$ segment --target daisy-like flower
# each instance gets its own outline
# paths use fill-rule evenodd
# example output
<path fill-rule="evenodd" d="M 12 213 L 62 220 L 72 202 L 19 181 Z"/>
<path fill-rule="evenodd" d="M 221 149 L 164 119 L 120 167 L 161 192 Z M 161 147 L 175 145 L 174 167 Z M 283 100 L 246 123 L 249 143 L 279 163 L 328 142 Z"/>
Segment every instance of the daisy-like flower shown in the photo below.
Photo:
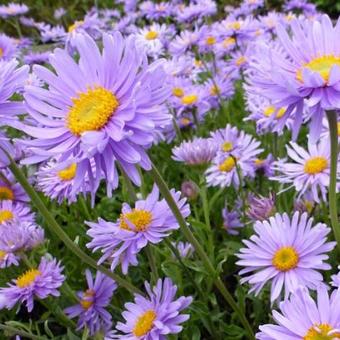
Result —
<path fill-rule="evenodd" d="M 85 292 L 78 292 L 79 304 L 66 308 L 65 312 L 70 318 L 79 317 L 77 325 L 77 329 L 79 330 L 85 327 L 89 329 L 91 337 L 100 331 L 105 333 L 112 328 L 112 318 L 109 312 L 105 308 L 110 302 L 114 291 L 117 287 L 116 283 L 111 279 L 98 271 L 94 280 L 90 270 L 86 270 L 86 277 L 88 288 Z"/>
<path fill-rule="evenodd" d="M 152 289 L 146 281 L 145 286 L 148 294 L 148 298 L 135 293 L 134 302 L 125 304 L 126 311 L 122 314 L 126 323 L 118 322 L 116 328 L 123 333 L 116 337 L 122 340 L 130 340 L 134 339 L 145 340 L 165 340 L 167 335 L 172 334 L 177 334 L 181 332 L 182 328 L 181 324 L 189 319 L 189 315 L 180 313 L 190 305 L 192 301 L 192 297 L 186 297 L 182 296 L 176 299 L 177 288 L 168 277 L 163 280 L 159 279 L 156 286 Z"/>
<path fill-rule="evenodd" d="M 333 27 L 332 21 L 327 15 L 323 15 L 319 20 L 293 20 L 291 26 L 291 36 L 282 25 L 277 27 L 278 38 L 284 49 L 285 53 L 280 53 L 268 45 L 262 44 L 261 49 L 255 54 L 251 66 L 255 69 L 253 80 L 260 93 L 272 100 L 274 105 L 287 108 L 285 117 L 289 117 L 294 108 L 298 114 L 294 116 L 293 135 L 296 138 L 303 120 L 302 113 L 305 98 L 310 109 L 310 139 L 313 143 L 318 140 L 322 126 L 322 119 L 324 115 L 324 110 L 336 109 L 340 108 L 339 90 L 340 76 L 340 51 L 338 47 L 337 40 L 340 30 L 340 21 Z"/>
<path fill-rule="evenodd" d="M 0 34 L 0 60 L 9 60 L 15 56 L 17 50 L 17 46 L 12 38 L 9 37 L 4 34 Z"/>
<path fill-rule="evenodd" d="M 4 168 L 3 170 L 2 168 L 2 176 L 0 176 L 0 201 L 7 200 L 19 202 L 28 202 L 30 201 L 25 191 L 19 183 L 17 183 L 15 178 L 13 175 L 8 169 Z"/>
<path fill-rule="evenodd" d="M 174 242 L 172 242 L 172 245 L 178 250 L 179 254 L 182 258 L 191 258 L 194 252 L 194 248 L 191 243 L 179 241 L 178 243 Z M 173 253 L 174 257 L 175 259 L 175 255 Z"/>
<path fill-rule="evenodd" d="M 28 312 L 32 312 L 34 305 L 34 296 L 40 299 L 44 299 L 51 295 L 57 297 L 60 295 L 58 288 L 62 285 L 65 278 L 62 274 L 63 267 L 54 259 L 50 261 L 43 257 L 38 267 L 30 269 L 21 275 L 11 283 L 8 283 L 8 287 L 0 288 L 0 296 L 4 298 L 3 306 L 10 310 L 18 303 L 25 303 L 27 308 Z"/>
<path fill-rule="evenodd" d="M 238 235 L 239 233 L 238 229 L 243 227 L 244 225 L 241 223 L 240 218 L 238 211 L 235 211 L 229 212 L 227 208 L 222 209 L 223 225 L 222 227 L 226 230 L 228 234 L 233 235 Z"/>
<path fill-rule="evenodd" d="M 5 18 L 12 17 L 10 16 L 15 16 L 27 13 L 29 9 L 26 5 L 17 4 L 12 2 L 5 5 L 0 6 L 0 17 Z"/>
<path fill-rule="evenodd" d="M 295 143 L 291 142 L 290 146 L 286 146 L 288 156 L 294 162 L 288 162 L 287 160 L 283 159 L 273 163 L 273 169 L 279 172 L 279 174 L 270 178 L 270 179 L 278 181 L 281 183 L 287 183 L 292 184 L 299 193 L 299 197 L 308 191 L 310 191 L 315 202 L 320 202 L 320 193 L 322 200 L 326 201 L 329 183 L 330 171 L 330 149 L 328 140 L 323 139 L 317 144 L 308 143 L 308 151 Z"/>
<path fill-rule="evenodd" d="M 2 200 L 4 201 L 0 201 L 0 228 L 5 223 L 11 222 L 14 221 L 17 223 L 23 222 L 24 221 L 29 222 L 33 222 L 35 218 L 35 214 L 32 212 L 28 206 L 24 204 L 19 202 L 15 202 L 8 200 Z"/>
<path fill-rule="evenodd" d="M 280 303 L 280 312 L 273 310 L 273 318 L 276 324 L 269 324 L 260 326 L 260 333 L 256 334 L 256 338 L 262 340 L 298 340 L 302 339 L 307 340 L 334 340 L 340 338 L 340 289 L 335 290 L 329 295 L 325 287 L 320 287 L 317 292 L 317 301 L 314 301 L 305 287 L 299 287 L 288 299 Z"/>
<path fill-rule="evenodd" d="M 200 165 L 210 163 L 216 154 L 218 146 L 210 139 L 196 137 L 192 140 L 183 142 L 178 146 L 173 148 L 172 152 L 173 154 L 172 158 L 177 161 L 182 162 L 188 165 Z"/>
<path fill-rule="evenodd" d="M 77 191 L 74 191 L 74 180 L 76 175 L 77 165 L 76 163 L 72 163 L 64 168 L 59 168 L 57 160 L 52 160 L 46 164 L 41 167 L 37 173 L 37 182 L 36 187 L 44 193 L 44 194 L 52 199 L 56 199 L 60 205 L 63 201 L 63 200 L 67 199 L 69 203 L 75 202 L 77 198 L 77 194 L 81 193 L 85 194 L 90 191 L 90 187 L 88 177 L 84 178 L 82 182 L 82 186 L 77 189 Z M 92 192 L 92 200 L 93 202 L 95 197 Z"/>
<path fill-rule="evenodd" d="M 129 265 L 138 265 L 137 254 L 149 243 L 156 244 L 160 242 L 174 230 L 179 228 L 178 222 L 164 199 L 159 200 L 159 193 L 158 189 L 155 185 L 153 190 L 149 196 L 144 200 L 139 200 L 135 202 L 135 207 L 131 208 L 127 203 L 123 205 L 122 212 L 119 219 L 114 223 L 99 219 L 98 223 L 86 222 L 90 228 L 87 233 L 92 238 L 91 242 L 87 244 L 87 247 L 95 251 L 100 249 L 103 254 L 97 263 L 100 264 L 107 260 L 111 263 L 112 271 L 121 262 L 122 273 L 127 274 Z M 185 198 L 181 198 L 181 192 L 175 192 L 172 188 L 171 192 L 174 199 L 183 216 L 186 217 L 190 215 L 190 209 Z"/>
<path fill-rule="evenodd" d="M 253 221 L 261 221 L 265 220 L 274 215 L 276 211 L 275 204 L 275 198 L 276 197 L 271 194 L 270 193 L 269 197 L 257 196 L 250 194 L 248 197 L 248 203 L 247 216 Z"/>
<path fill-rule="evenodd" d="M 225 187 L 233 185 L 237 188 L 240 184 L 239 175 L 237 169 L 238 165 L 243 177 L 254 177 L 256 169 L 254 165 L 257 158 L 256 156 L 262 152 L 263 150 L 259 148 L 260 142 L 256 141 L 252 136 L 243 132 L 244 131 L 239 132 L 236 127 L 232 127 L 228 124 L 225 129 L 220 129 L 213 133 L 211 138 L 218 146 L 217 154 L 213 160 L 211 165 L 206 172 L 206 179 L 209 186 L 218 186 Z"/>
<path fill-rule="evenodd" d="M 72 191 L 77 192 L 86 178 L 90 179 L 91 191 L 96 192 L 101 178 L 105 178 L 109 195 L 118 185 L 116 162 L 119 162 L 126 173 L 136 185 L 140 185 L 140 178 L 136 168 L 137 164 L 148 170 L 152 167 L 145 150 L 150 147 L 154 139 L 155 132 L 168 123 L 171 117 L 166 112 L 162 105 L 169 93 L 168 88 L 163 86 L 165 74 L 160 60 L 148 66 L 146 56 L 136 48 L 134 37 L 124 39 L 118 31 L 112 35 L 104 34 L 102 53 L 91 36 L 77 33 L 73 41 L 79 53 L 80 58 L 77 64 L 66 50 L 56 49 L 50 57 L 50 62 L 57 74 L 37 64 L 33 72 L 49 85 L 49 89 L 27 85 L 25 95 L 27 109 L 31 119 L 19 128 L 35 138 L 31 141 L 21 141 L 34 154 L 23 162 L 27 164 L 38 163 L 53 157 L 58 157 L 60 166 L 68 166 L 71 162 L 78 163 Z"/>
<path fill-rule="evenodd" d="M 319 223 L 312 227 L 313 219 L 308 219 L 307 213 L 300 214 L 299 212 L 295 212 L 291 220 L 285 212 L 283 215 L 277 214 L 266 221 L 257 221 L 254 226 L 255 234 L 248 240 L 243 241 L 247 247 L 241 249 L 237 255 L 240 260 L 236 263 L 245 268 L 240 271 L 240 275 L 248 275 L 242 279 L 241 283 L 249 283 L 251 286 L 250 292 L 255 292 L 256 295 L 260 292 L 267 282 L 271 282 L 271 300 L 272 302 L 279 298 L 283 289 L 286 297 L 300 285 L 306 286 L 311 289 L 315 289 L 322 284 L 323 277 L 317 270 L 327 270 L 332 268 L 324 262 L 328 257 L 327 252 L 331 251 L 335 246 L 336 242 L 327 242 L 327 236 L 331 230 L 325 224 Z"/>
<path fill-rule="evenodd" d="M 15 266 L 19 265 L 19 260 L 20 260 L 19 256 L 16 255 L 10 252 L 9 253 L 5 251 L 0 249 L 0 267 L 1 269 L 9 267 L 13 265 L 15 265 Z"/>

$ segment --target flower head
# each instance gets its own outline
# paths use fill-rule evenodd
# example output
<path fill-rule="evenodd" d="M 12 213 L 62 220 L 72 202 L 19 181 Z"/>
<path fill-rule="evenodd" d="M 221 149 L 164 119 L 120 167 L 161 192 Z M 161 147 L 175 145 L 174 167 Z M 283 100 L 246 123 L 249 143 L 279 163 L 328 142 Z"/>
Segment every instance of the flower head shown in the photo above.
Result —
<path fill-rule="evenodd" d="M 114 291 L 117 287 L 116 283 L 111 279 L 98 271 L 94 280 L 90 271 L 86 269 L 86 277 L 88 288 L 85 292 L 78 292 L 79 304 L 66 308 L 65 312 L 70 318 L 79 317 L 77 328 L 78 330 L 86 327 L 90 330 L 90 335 L 94 336 L 97 332 L 101 331 L 105 332 L 111 329 L 112 325 L 111 316 L 109 312 L 104 308 L 109 304 Z"/>
<path fill-rule="evenodd" d="M 233 235 L 238 235 L 239 233 L 238 229 L 243 227 L 244 225 L 241 223 L 240 218 L 238 211 L 233 211 L 229 212 L 227 208 L 222 209 L 223 224 L 223 228 L 227 231 L 228 234 Z"/>
<path fill-rule="evenodd" d="M 28 12 L 29 8 L 25 5 L 17 4 L 12 2 L 5 5 L 0 6 L 0 17 L 5 18 L 9 17 L 14 16 L 20 15 L 25 13 Z"/>
<path fill-rule="evenodd" d="M 275 208 L 275 196 L 271 194 L 270 193 L 269 197 L 257 196 L 253 195 L 249 195 L 248 202 L 249 207 L 247 211 L 247 215 L 251 220 L 256 221 L 262 221 L 267 219 L 273 215 L 274 215 L 276 209 Z"/>
<path fill-rule="evenodd" d="M 243 241 L 247 247 L 241 249 L 237 255 L 240 260 L 236 263 L 245 268 L 240 271 L 240 275 L 249 274 L 241 280 L 241 284 L 248 282 L 251 286 L 250 292 L 259 293 L 267 282 L 271 281 L 271 300 L 272 302 L 279 297 L 283 288 L 286 296 L 300 285 L 303 285 L 311 289 L 317 289 L 315 288 L 322 283 L 323 277 L 317 270 L 327 270 L 331 267 L 323 261 L 329 258 L 326 253 L 332 250 L 335 246 L 335 242 L 327 242 L 327 236 L 331 230 L 325 224 L 319 223 L 312 227 L 313 219 L 307 217 L 307 213 L 302 214 L 295 212 L 291 220 L 287 214 L 277 214 L 273 217 L 270 217 L 268 221 L 257 221 L 254 226 L 255 234 L 248 240 Z"/>
<path fill-rule="evenodd" d="M 62 274 L 63 267 L 55 259 L 50 261 L 43 257 L 38 267 L 30 269 L 25 272 L 16 279 L 13 280 L 13 283 L 8 283 L 8 287 L 0 288 L 0 296 L 3 296 L 5 300 L 3 305 L 8 309 L 12 309 L 18 302 L 26 304 L 28 312 L 32 312 L 34 305 L 34 296 L 40 299 L 44 299 L 51 295 L 56 297 L 60 295 L 58 289 L 62 284 L 65 278 Z"/>
<path fill-rule="evenodd" d="M 154 244 L 159 243 L 173 231 L 179 228 L 178 223 L 165 200 L 166 199 L 159 200 L 159 192 L 156 185 L 150 195 L 144 200 L 140 200 L 136 201 L 134 209 L 125 203 L 122 208 L 122 212 L 119 219 L 114 223 L 99 219 L 98 223 L 86 222 L 90 227 L 87 233 L 92 239 L 87 245 L 87 247 L 96 250 L 101 250 L 103 254 L 98 263 L 101 263 L 107 260 L 111 262 L 111 270 L 121 263 L 123 274 L 127 273 L 129 265 L 137 265 L 137 254 L 150 242 Z M 174 199 L 183 216 L 186 217 L 190 214 L 190 209 L 185 198 L 180 198 L 180 192 L 171 191 Z"/>
<path fill-rule="evenodd" d="M 280 303 L 280 307 L 281 313 L 273 310 L 273 318 L 276 324 L 269 324 L 260 326 L 260 333 L 256 334 L 257 339 L 266 340 L 280 340 L 293 339 L 316 340 L 327 340 L 338 339 L 340 336 L 340 290 L 335 290 L 329 295 L 326 287 L 320 287 L 317 292 L 317 301 L 315 302 L 305 287 L 299 287 L 288 299 Z"/>
<path fill-rule="evenodd" d="M 152 289 L 148 283 L 144 283 L 149 297 L 144 297 L 138 294 L 135 295 L 134 303 L 129 303 L 125 304 L 126 310 L 123 314 L 126 323 L 118 322 L 116 328 L 123 333 L 117 337 L 122 340 L 135 339 L 145 340 L 150 339 L 154 339 L 165 340 L 167 335 L 180 333 L 183 327 L 179 325 L 189 319 L 189 315 L 180 313 L 191 304 L 192 298 L 183 296 L 177 299 L 175 299 L 177 288 L 168 277 L 163 280 L 159 279 L 156 286 Z"/>

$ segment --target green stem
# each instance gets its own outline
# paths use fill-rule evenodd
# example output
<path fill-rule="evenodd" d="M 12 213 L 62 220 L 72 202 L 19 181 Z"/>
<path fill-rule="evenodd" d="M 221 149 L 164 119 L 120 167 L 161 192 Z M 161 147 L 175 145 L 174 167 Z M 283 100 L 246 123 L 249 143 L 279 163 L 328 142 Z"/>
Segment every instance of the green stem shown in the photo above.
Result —
<path fill-rule="evenodd" d="M 255 339 L 252 329 L 246 317 L 242 311 L 238 306 L 218 275 L 215 270 L 207 255 L 199 242 L 192 233 L 181 213 L 169 190 L 169 189 L 163 178 L 153 163 L 152 165 L 151 174 L 159 189 L 177 220 L 180 226 L 182 233 L 185 237 L 194 247 L 197 254 L 203 262 L 204 266 L 209 274 L 212 278 L 216 287 L 220 292 L 226 301 L 238 316 L 248 335 L 249 339 Z"/>
<path fill-rule="evenodd" d="M 337 179 L 337 173 L 338 151 L 338 143 L 337 120 L 337 113 L 332 110 L 327 111 L 327 115 L 329 126 L 330 136 L 331 158 L 331 170 L 330 174 L 329 195 L 329 208 L 331 223 L 333 230 L 334 235 L 337 243 L 338 250 L 340 251 L 340 232 L 338 220 L 337 205 L 336 189 Z"/>
<path fill-rule="evenodd" d="M 91 215 L 88 208 L 86 198 L 84 196 L 80 195 L 79 194 L 78 200 L 80 204 L 80 205 L 82 208 L 85 215 L 85 218 L 88 220 L 86 221 L 91 221 L 92 219 Z"/>
<path fill-rule="evenodd" d="M 14 327 L 3 324 L 0 324 L 0 329 L 4 331 L 10 333 L 7 335 L 18 335 L 27 338 L 35 340 L 47 340 L 48 338 L 44 336 L 38 336 L 27 332 L 23 330 L 20 330 Z"/>
<path fill-rule="evenodd" d="M 30 184 L 21 170 L 10 157 L 8 154 L 10 161 L 9 167 L 13 174 L 31 199 L 31 200 L 44 218 L 49 229 L 59 237 L 59 238 L 72 253 L 77 256 L 80 260 L 96 270 L 98 270 L 115 280 L 117 284 L 125 288 L 133 293 L 137 293 L 142 294 L 140 290 L 126 280 L 115 274 L 103 266 L 97 265 L 96 261 L 89 256 L 78 247 L 69 237 L 59 225 L 46 207 L 37 193 Z"/>
<path fill-rule="evenodd" d="M 154 254 L 153 249 L 152 250 L 150 243 L 145 249 L 148 259 L 151 271 L 151 277 L 154 285 L 155 283 L 156 285 L 159 275 L 158 277 L 158 272 L 157 268 Z"/>

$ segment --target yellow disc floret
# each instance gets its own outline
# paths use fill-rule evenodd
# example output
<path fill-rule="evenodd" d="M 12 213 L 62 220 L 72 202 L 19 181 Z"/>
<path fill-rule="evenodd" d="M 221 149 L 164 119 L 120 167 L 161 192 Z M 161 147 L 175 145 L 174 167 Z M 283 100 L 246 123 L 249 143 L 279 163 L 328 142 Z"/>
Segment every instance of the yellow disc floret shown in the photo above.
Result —
<path fill-rule="evenodd" d="M 207 45 L 214 45 L 216 42 L 216 38 L 212 36 L 208 36 L 210 37 L 207 37 L 205 41 Z"/>
<path fill-rule="evenodd" d="M 187 95 L 183 96 L 181 100 L 182 104 L 187 105 L 192 105 L 196 103 L 198 99 L 197 95 L 193 94 L 189 94 L 191 95 Z"/>
<path fill-rule="evenodd" d="M 233 148 L 233 143 L 228 141 L 223 143 L 221 148 L 224 152 L 228 152 L 232 150 Z"/>
<path fill-rule="evenodd" d="M 304 167 L 304 171 L 305 173 L 313 175 L 314 174 L 320 173 L 326 169 L 328 168 L 328 160 L 324 157 L 315 157 L 308 159 L 305 163 Z"/>
<path fill-rule="evenodd" d="M 330 74 L 332 67 L 336 65 L 340 67 L 340 56 L 328 55 L 327 55 L 319 57 L 315 58 L 309 62 L 304 64 L 297 72 L 296 75 L 297 80 L 298 80 L 303 83 L 303 69 L 307 68 L 308 69 L 313 72 L 319 73 L 319 74 L 323 79 L 326 85 L 328 83 Z"/>
<path fill-rule="evenodd" d="M 172 90 L 172 94 L 177 97 L 180 98 L 184 96 L 184 90 L 182 88 L 178 87 L 174 87 Z"/>
<path fill-rule="evenodd" d="M 71 33 L 74 31 L 85 22 L 81 20 L 80 21 L 76 21 L 71 25 L 68 27 L 68 32 Z"/>
<path fill-rule="evenodd" d="M 0 250 L 0 260 L 3 260 L 7 254 L 5 251 Z"/>
<path fill-rule="evenodd" d="M 145 34 L 145 39 L 150 40 L 155 40 L 158 36 L 159 35 L 158 32 L 154 31 L 150 31 Z"/>
<path fill-rule="evenodd" d="M 263 113 L 266 117 L 270 117 L 271 116 L 275 113 L 276 113 L 275 118 L 280 118 L 285 114 L 286 110 L 286 108 L 282 107 L 281 108 L 277 110 L 274 106 L 269 106 L 267 107 L 266 107 Z"/>
<path fill-rule="evenodd" d="M 219 165 L 219 170 L 222 172 L 228 172 L 232 171 L 236 164 L 236 160 L 232 157 L 230 156 L 225 159 L 224 162 Z"/>
<path fill-rule="evenodd" d="M 14 215 L 13 215 L 12 211 L 8 210 L 4 210 L 0 211 L 0 223 L 2 223 L 9 220 L 13 219 Z"/>
<path fill-rule="evenodd" d="M 313 325 L 308 331 L 306 335 L 303 338 L 303 340 L 331 340 L 340 338 L 340 333 L 335 333 L 331 331 L 333 331 L 333 327 L 328 324 L 324 323 L 324 324 Z"/>
<path fill-rule="evenodd" d="M 12 200 L 14 199 L 14 195 L 13 191 L 9 188 L 5 186 L 0 186 L 0 200 Z"/>
<path fill-rule="evenodd" d="M 117 99 L 112 92 L 102 87 L 97 87 L 93 89 L 90 89 L 86 92 L 78 94 L 78 98 L 72 98 L 73 105 L 67 115 L 67 126 L 73 134 L 78 136 L 87 131 L 94 131 L 99 130 L 105 126 L 118 107 L 119 104 Z"/>
<path fill-rule="evenodd" d="M 27 271 L 19 277 L 18 277 L 16 281 L 16 285 L 21 288 L 24 288 L 30 286 L 41 273 L 39 270 L 35 269 L 31 269 Z"/>
<path fill-rule="evenodd" d="M 65 181 L 72 180 L 75 176 L 77 167 L 76 163 L 72 163 L 70 166 L 62 170 L 58 171 L 58 176 L 61 180 Z"/>
<path fill-rule="evenodd" d="M 140 337 L 145 335 L 152 329 L 155 318 L 156 320 L 156 315 L 155 311 L 151 310 L 148 310 L 138 318 L 135 325 L 133 329 L 133 333 L 135 337 Z"/>
<path fill-rule="evenodd" d="M 132 230 L 131 229 L 127 221 L 127 219 L 130 223 L 130 224 L 134 225 L 137 231 L 146 231 L 150 224 L 151 224 L 152 218 L 152 213 L 149 211 L 141 209 L 133 209 L 132 211 L 124 214 L 121 214 L 120 219 L 120 228 L 128 230 Z"/>
<path fill-rule="evenodd" d="M 93 296 L 95 295 L 95 291 L 93 289 L 89 289 L 84 293 L 83 297 L 80 302 L 81 306 L 86 310 L 88 310 L 93 304 Z"/>
<path fill-rule="evenodd" d="M 275 268 L 280 271 L 285 272 L 290 270 L 296 268 L 297 265 L 299 260 L 299 256 L 295 249 L 293 247 L 287 246 L 289 247 L 283 247 L 276 251 L 272 260 L 272 263 Z"/>

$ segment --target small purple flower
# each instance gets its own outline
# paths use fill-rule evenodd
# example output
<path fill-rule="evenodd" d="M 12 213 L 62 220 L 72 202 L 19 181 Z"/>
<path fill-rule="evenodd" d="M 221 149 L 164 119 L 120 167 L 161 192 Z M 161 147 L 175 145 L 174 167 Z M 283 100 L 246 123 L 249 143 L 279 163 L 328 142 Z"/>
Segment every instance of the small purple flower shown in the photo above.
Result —
<path fill-rule="evenodd" d="M 199 188 L 195 182 L 191 181 L 184 181 L 181 186 L 181 191 L 183 196 L 184 196 L 190 200 L 195 200 L 198 196 L 199 192 Z"/>
<path fill-rule="evenodd" d="M 240 260 L 236 263 L 245 268 L 240 271 L 240 275 L 248 275 L 242 279 L 241 283 L 249 283 L 251 286 L 250 292 L 255 292 L 257 296 L 267 282 L 271 281 L 271 303 L 279 298 L 283 289 L 286 297 L 300 285 L 304 285 L 310 289 L 314 289 L 323 284 L 323 278 L 321 274 L 318 270 L 327 270 L 331 268 L 330 265 L 324 262 L 328 257 L 327 253 L 334 249 L 336 242 L 327 242 L 327 236 L 331 230 L 324 223 L 318 223 L 312 227 L 313 219 L 308 217 L 306 213 L 302 214 L 295 212 L 291 219 L 287 214 L 277 214 L 266 221 L 257 221 L 254 226 L 255 234 L 248 240 L 243 241 L 246 247 L 241 249 L 237 255 Z"/>
<path fill-rule="evenodd" d="M 323 340 L 339 339 L 340 335 L 340 289 L 335 290 L 329 294 L 326 287 L 318 287 L 316 302 L 310 295 L 308 289 L 304 287 L 300 287 L 286 300 L 280 303 L 280 312 L 273 311 L 273 318 L 276 324 L 270 324 L 259 326 L 261 332 L 256 334 L 256 338 L 262 340 L 296 340 L 300 339 L 309 340 L 325 339 Z"/>
<path fill-rule="evenodd" d="M 229 212 L 227 208 L 222 209 L 223 224 L 223 228 L 227 231 L 228 234 L 233 235 L 238 235 L 239 233 L 238 229 L 243 227 L 245 225 L 241 223 L 239 213 L 236 211 Z"/>
<path fill-rule="evenodd" d="M 10 16 L 15 16 L 27 13 L 29 9 L 26 5 L 17 4 L 12 2 L 5 5 L 0 6 L 0 17 L 5 18 L 12 17 Z"/>
<path fill-rule="evenodd" d="M 2 168 L 2 176 L 0 176 L 0 201 L 4 200 L 8 200 L 20 202 L 29 202 L 30 200 L 25 191 L 19 183 L 17 183 L 15 178 L 12 173 L 8 169 L 4 168 L 3 170 Z"/>
<path fill-rule="evenodd" d="M 19 202 L 14 202 L 10 200 L 3 200 L 1 201 L 0 202 L 0 226 L 6 223 L 13 222 L 17 223 L 24 222 L 33 222 L 35 219 L 35 215 L 30 209 L 27 205 Z"/>
<path fill-rule="evenodd" d="M 97 263 L 100 264 L 107 260 L 111 263 L 111 269 L 114 270 L 118 264 L 121 264 L 123 274 L 127 274 L 129 265 L 138 265 L 137 254 L 149 243 L 156 244 L 162 241 L 162 239 L 170 235 L 171 232 L 179 228 L 178 222 L 164 199 L 159 200 L 159 193 L 158 189 L 155 185 L 153 190 L 149 196 L 144 200 L 139 200 L 135 202 L 135 207 L 131 208 L 127 203 L 123 204 L 122 212 L 119 219 L 115 222 L 108 222 L 100 218 L 97 223 L 87 222 L 87 224 L 90 228 L 87 233 L 92 239 L 86 246 L 95 251 L 100 249 L 103 254 Z M 190 215 L 190 210 L 189 206 L 186 202 L 186 198 L 181 198 L 181 192 L 175 192 L 172 188 L 171 193 L 175 201 L 183 216 L 186 217 Z"/>
<path fill-rule="evenodd" d="M 191 258 L 194 252 L 194 248 L 191 243 L 179 241 L 180 242 L 172 242 L 172 245 L 178 250 L 179 254 L 182 258 Z"/>
<path fill-rule="evenodd" d="M 0 299 L 4 299 L 1 306 L 11 309 L 18 303 L 26 303 L 28 312 L 32 312 L 34 305 L 34 296 L 40 299 L 44 299 L 51 295 L 56 297 L 60 295 L 58 289 L 62 284 L 65 278 L 62 274 L 63 266 L 54 259 L 50 261 L 45 258 L 42 258 L 38 268 L 33 268 L 28 270 L 17 278 L 13 280 L 13 283 L 8 283 L 8 287 L 0 288 Z"/>
<path fill-rule="evenodd" d="M 276 211 L 275 204 L 275 196 L 271 194 L 270 193 L 269 197 L 257 196 L 251 194 L 248 198 L 248 206 L 247 215 L 253 222 L 266 220 L 270 217 L 274 215 Z"/>
<path fill-rule="evenodd" d="M 125 304 L 126 311 L 122 314 L 126 323 L 118 322 L 116 328 L 124 334 L 117 335 L 116 339 L 127 340 L 137 339 L 142 340 L 165 340 L 167 335 L 172 334 L 177 334 L 181 332 L 182 328 L 181 324 L 189 319 L 189 314 L 179 314 L 190 305 L 192 301 L 192 297 L 186 297 L 182 296 L 176 300 L 177 288 L 168 277 L 163 280 L 159 279 L 156 286 L 152 289 L 146 281 L 145 286 L 148 294 L 148 298 L 135 293 L 134 302 Z"/>
<path fill-rule="evenodd" d="M 0 34 L 0 60 L 9 60 L 14 57 L 15 57 L 17 50 L 17 46 L 14 40 L 15 39 L 13 39 L 9 37 L 4 34 Z"/>
<path fill-rule="evenodd" d="M 199 165 L 206 164 L 210 163 L 216 154 L 218 145 L 210 139 L 196 137 L 192 140 L 183 142 L 178 146 L 173 148 L 172 152 L 173 154 L 172 158 L 177 161 L 182 162 L 188 165 Z"/>
<path fill-rule="evenodd" d="M 111 279 L 98 271 L 94 280 L 90 270 L 86 270 L 86 277 L 88 288 L 85 292 L 80 292 L 77 294 L 79 298 L 79 304 L 66 308 L 65 312 L 70 318 L 79 317 L 77 325 L 77 330 L 87 327 L 90 331 L 90 335 L 92 336 L 101 331 L 105 333 L 111 329 L 112 325 L 112 318 L 109 312 L 105 308 L 109 304 L 113 294 L 117 287 L 116 283 Z"/>

